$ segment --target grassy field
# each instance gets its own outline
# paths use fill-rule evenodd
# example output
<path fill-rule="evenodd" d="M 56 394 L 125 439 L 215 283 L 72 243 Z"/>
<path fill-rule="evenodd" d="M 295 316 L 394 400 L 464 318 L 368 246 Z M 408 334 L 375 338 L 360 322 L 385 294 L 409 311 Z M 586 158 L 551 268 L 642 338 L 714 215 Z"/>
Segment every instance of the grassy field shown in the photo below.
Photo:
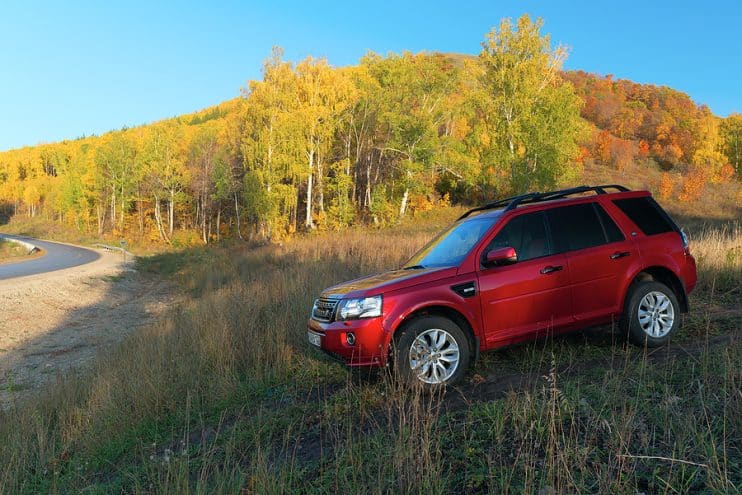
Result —
<path fill-rule="evenodd" d="M 0 262 L 6 259 L 24 256 L 28 254 L 26 249 L 21 246 L 17 244 L 0 239 Z"/>
<path fill-rule="evenodd" d="M 39 251 L 29 254 L 26 248 L 18 244 L 4 240 L 0 238 L 0 264 L 20 261 L 25 258 L 28 259 L 40 256 L 44 254 Z"/>
<path fill-rule="evenodd" d="M 739 342 L 742 281 L 742 227 L 723 218 L 702 226 L 694 216 L 678 216 L 691 226 L 692 249 L 699 262 L 699 283 L 683 330 L 669 348 L 648 352 L 625 344 L 615 328 L 598 328 L 485 354 L 460 388 L 432 396 L 401 390 L 383 374 L 378 377 L 357 376 L 325 358 L 306 343 L 305 326 L 312 300 L 322 288 L 336 282 L 396 266 L 459 212 L 447 209 L 433 218 L 417 218 L 394 229 L 305 236 L 278 246 L 229 245 L 142 258 L 139 269 L 170 276 L 181 284 L 187 300 L 159 322 L 140 331 L 98 359 L 90 371 L 60 379 L 34 400 L 0 413 L 0 493 L 534 493 L 738 493 L 742 486 L 742 347 Z"/>

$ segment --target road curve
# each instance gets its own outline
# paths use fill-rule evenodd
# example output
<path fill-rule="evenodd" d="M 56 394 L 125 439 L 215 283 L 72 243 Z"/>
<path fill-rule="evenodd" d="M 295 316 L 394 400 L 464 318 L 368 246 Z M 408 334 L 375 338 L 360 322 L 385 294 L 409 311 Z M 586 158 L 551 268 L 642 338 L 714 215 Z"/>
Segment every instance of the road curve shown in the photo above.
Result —
<path fill-rule="evenodd" d="M 44 250 L 44 256 L 21 262 L 0 265 L 0 280 L 3 280 L 49 272 L 78 266 L 92 262 L 100 258 L 100 254 L 92 250 L 74 246 L 24 237 L 5 234 L 0 234 L 1 237 L 26 241 Z"/>

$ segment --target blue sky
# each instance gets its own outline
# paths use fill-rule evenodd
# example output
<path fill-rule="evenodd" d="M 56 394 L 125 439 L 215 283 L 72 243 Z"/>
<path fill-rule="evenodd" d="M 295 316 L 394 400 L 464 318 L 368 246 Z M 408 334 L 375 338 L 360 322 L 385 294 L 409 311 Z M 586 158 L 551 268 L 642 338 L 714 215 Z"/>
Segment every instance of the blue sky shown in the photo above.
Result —
<path fill-rule="evenodd" d="M 350 2 L 268 1 L 147 2 L 132 0 L 121 2 L 56 2 L 1 0 L 0 5 L 0 150 L 103 132 L 193 111 L 236 96 L 247 80 L 260 78 L 261 63 L 274 44 L 284 47 L 287 59 L 298 60 L 308 55 L 326 57 L 332 65 L 354 64 L 368 49 L 378 52 L 431 50 L 477 54 L 485 33 L 503 17 L 517 17 L 524 13 L 542 17 L 553 40 L 571 48 L 566 67 L 668 86 L 687 92 L 696 102 L 707 104 L 718 116 L 742 111 L 742 43 L 738 35 L 742 20 L 742 2 L 736 1 L 542 1 L 394 1 Z"/>

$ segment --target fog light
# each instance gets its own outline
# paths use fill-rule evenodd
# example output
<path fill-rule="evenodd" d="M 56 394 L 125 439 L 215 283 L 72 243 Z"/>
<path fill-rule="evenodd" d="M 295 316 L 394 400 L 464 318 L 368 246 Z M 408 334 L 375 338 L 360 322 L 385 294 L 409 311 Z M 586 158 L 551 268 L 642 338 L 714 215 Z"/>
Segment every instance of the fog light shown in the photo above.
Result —
<path fill-rule="evenodd" d="M 353 345 L 355 344 L 356 340 L 354 333 L 350 332 L 346 334 L 346 339 L 348 344 L 352 346 Z"/>

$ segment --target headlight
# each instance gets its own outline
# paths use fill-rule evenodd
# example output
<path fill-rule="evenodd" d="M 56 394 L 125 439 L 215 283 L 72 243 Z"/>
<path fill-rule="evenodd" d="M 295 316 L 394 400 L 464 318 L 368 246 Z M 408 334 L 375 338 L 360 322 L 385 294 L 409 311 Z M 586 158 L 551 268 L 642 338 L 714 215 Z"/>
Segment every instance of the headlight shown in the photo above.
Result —
<path fill-rule="evenodd" d="M 358 299 L 349 299 L 341 300 L 336 314 L 338 320 L 344 320 L 375 317 L 381 316 L 382 312 L 382 295 Z"/>

